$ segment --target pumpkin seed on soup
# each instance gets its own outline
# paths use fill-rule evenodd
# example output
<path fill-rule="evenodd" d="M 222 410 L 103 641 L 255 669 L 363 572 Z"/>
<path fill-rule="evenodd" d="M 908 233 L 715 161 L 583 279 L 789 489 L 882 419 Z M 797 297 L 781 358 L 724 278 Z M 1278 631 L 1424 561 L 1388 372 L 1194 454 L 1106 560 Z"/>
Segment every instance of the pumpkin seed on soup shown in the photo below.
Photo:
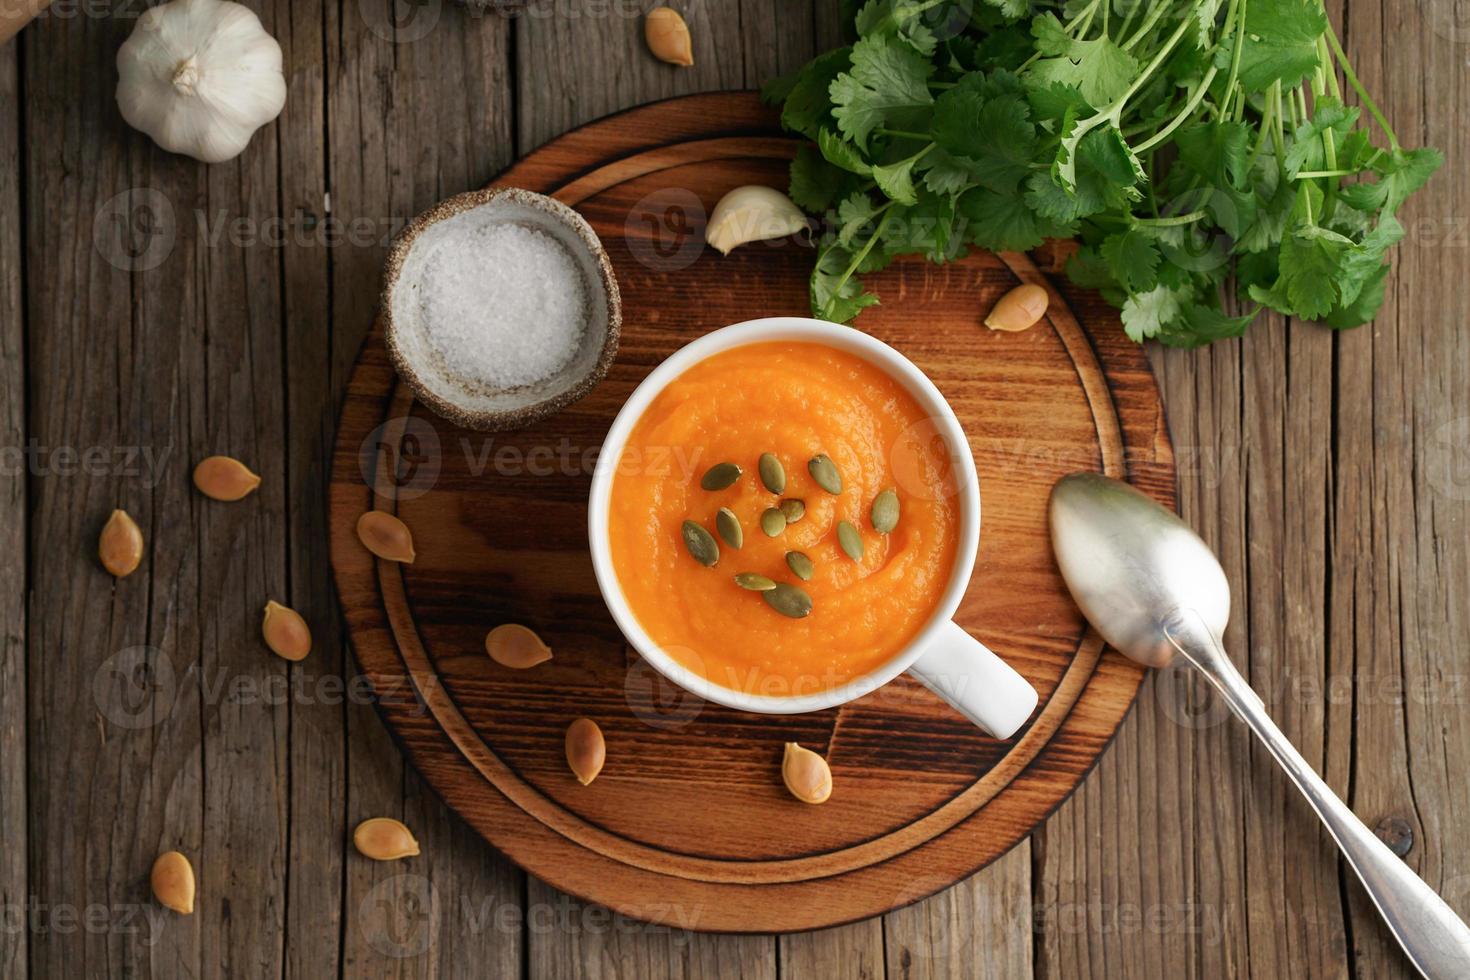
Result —
<path fill-rule="evenodd" d="M 721 507 L 717 513 L 716 518 L 716 528 L 721 538 L 731 547 L 737 549 L 741 548 L 743 544 L 743 530 L 738 518 L 732 510 Z"/>
<path fill-rule="evenodd" d="M 841 475 L 832 459 L 827 454 L 819 454 L 811 459 L 808 463 L 809 472 L 815 481 L 821 488 L 829 493 L 836 495 L 842 493 L 843 483 Z"/>
<path fill-rule="evenodd" d="M 900 510 L 899 500 L 894 489 L 884 489 L 875 499 L 871 508 L 870 518 L 874 530 L 881 534 L 888 534 L 895 528 L 899 518 Z"/>
<path fill-rule="evenodd" d="M 778 506 L 786 518 L 788 524 L 796 523 L 804 517 L 805 511 L 804 500 L 789 498 L 781 501 Z"/>
<path fill-rule="evenodd" d="M 797 577 L 804 581 L 809 581 L 814 573 L 814 565 L 810 558 L 802 552 L 794 551 L 788 551 L 785 556 L 786 564 Z"/>
<path fill-rule="evenodd" d="M 785 583 L 779 583 L 772 589 L 762 593 L 763 598 L 770 607 L 782 615 L 792 618 L 803 618 L 811 612 L 812 601 L 809 595 L 799 588 Z"/>
<path fill-rule="evenodd" d="M 854 561 L 861 561 L 864 553 L 864 544 L 860 533 L 854 525 L 844 520 L 837 523 L 837 533 L 838 541 L 843 551 Z"/>
<path fill-rule="evenodd" d="M 734 576 L 736 582 L 741 588 L 753 591 L 765 592 L 775 589 L 778 584 L 771 579 L 758 573 L 742 572 Z"/>
<path fill-rule="evenodd" d="M 740 467 L 735 463 L 726 461 L 715 464 L 706 471 L 701 480 L 701 488 L 707 491 L 717 491 L 725 489 L 732 485 L 740 476 L 742 472 Z"/>
<path fill-rule="evenodd" d="M 681 526 L 681 533 L 685 544 L 692 557 L 702 565 L 710 568 L 719 561 L 719 548 L 714 538 L 703 526 L 691 520 L 685 520 Z"/>
<path fill-rule="evenodd" d="M 775 537 L 781 534 L 785 529 L 787 522 L 786 516 L 779 507 L 770 507 L 763 512 L 760 519 L 762 529 L 767 536 Z"/>
<path fill-rule="evenodd" d="M 758 471 L 761 481 L 768 491 L 774 494 L 779 494 L 784 491 L 786 483 L 786 476 L 784 467 L 780 461 L 774 454 L 767 452 L 760 456 L 758 462 Z"/>

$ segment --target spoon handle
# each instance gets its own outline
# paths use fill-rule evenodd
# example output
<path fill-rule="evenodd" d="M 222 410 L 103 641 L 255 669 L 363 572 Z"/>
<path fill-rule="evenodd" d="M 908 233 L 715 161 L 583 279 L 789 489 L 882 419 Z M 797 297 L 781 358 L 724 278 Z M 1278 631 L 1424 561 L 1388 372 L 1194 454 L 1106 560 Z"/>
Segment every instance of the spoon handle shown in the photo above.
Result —
<path fill-rule="evenodd" d="M 1470 977 L 1470 929 L 1428 885 L 1357 818 L 1302 757 L 1266 713 L 1262 703 L 1233 665 L 1220 643 L 1197 610 L 1179 610 L 1164 627 L 1165 635 L 1177 650 L 1209 679 L 1233 710 L 1250 727 L 1302 793 L 1331 834 L 1415 968 L 1429 980 L 1459 980 Z"/>

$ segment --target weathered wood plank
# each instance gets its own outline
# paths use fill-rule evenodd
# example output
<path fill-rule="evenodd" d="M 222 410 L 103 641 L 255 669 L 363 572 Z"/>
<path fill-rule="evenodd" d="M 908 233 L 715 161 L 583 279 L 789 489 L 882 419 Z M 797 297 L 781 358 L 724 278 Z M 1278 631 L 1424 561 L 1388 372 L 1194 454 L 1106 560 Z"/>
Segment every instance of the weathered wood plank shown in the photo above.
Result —
<path fill-rule="evenodd" d="M 414 215 L 446 196 L 483 184 L 513 159 L 509 74 L 509 22 L 495 16 L 475 17 L 448 3 L 419 7 L 370 0 L 326 5 L 326 108 L 331 206 L 321 214 L 336 242 L 329 247 L 330 335 L 315 342 L 316 370 L 330 372 L 330 382 L 318 395 L 326 415 L 325 428 L 302 432 L 302 452 L 311 443 L 313 506 L 325 507 L 324 481 L 340 393 L 377 304 L 382 262 L 392 236 Z M 517 976 L 522 958 L 522 927 L 505 927 L 505 909 L 519 909 L 524 877 L 445 809 L 404 761 L 371 707 L 353 702 L 346 707 L 346 822 L 333 831 L 346 847 L 341 962 L 346 976 L 454 977 L 472 971 L 489 976 Z M 370 816 L 398 816 L 414 830 L 424 853 L 410 862 L 386 865 L 364 860 L 348 843 L 352 826 Z M 328 588 L 324 510 L 312 510 L 310 571 L 320 589 Z M 358 671 L 350 656 L 343 665 L 351 679 Z"/>
<path fill-rule="evenodd" d="M 324 480 L 341 384 L 340 362 L 349 355 L 335 349 L 330 303 L 330 251 L 340 247 L 327 214 L 325 8 L 315 0 L 277 1 L 268 6 L 271 28 L 282 48 L 289 98 L 277 125 L 280 207 L 271 247 L 278 253 L 284 316 L 280 325 L 285 377 L 284 458 L 287 596 L 279 599 L 305 615 L 314 632 L 311 657 L 292 667 L 287 768 L 288 835 L 286 841 L 285 976 L 326 977 L 340 973 L 343 863 L 348 846 L 345 828 L 348 787 L 344 700 L 364 693 L 353 683 L 328 567 L 324 518 L 326 494 Z"/>
<path fill-rule="evenodd" d="M 24 307 L 21 232 L 20 151 L 22 130 L 20 116 L 21 92 L 17 61 L 18 43 L 0 44 L 0 212 L 16 217 L 0 226 L 0 455 L 0 587 L 0 824 L 8 845 L 0 852 L 0 904 L 14 920 L 14 910 L 24 907 L 28 893 L 26 661 L 27 519 L 26 506 L 27 468 L 23 454 L 26 440 Z M 25 976 L 29 954 L 27 929 L 8 927 L 0 932 L 0 975 Z"/>
<path fill-rule="evenodd" d="M 888 980 L 1003 980 L 1033 976 L 1033 907 L 1031 887 L 1032 847 L 1027 840 L 971 878 L 918 903 L 884 916 L 884 950 Z"/>
<path fill-rule="evenodd" d="M 50 907 L 106 903 L 153 910 L 146 885 L 149 866 L 160 850 L 180 848 L 203 870 L 203 707 L 199 693 L 201 578 L 195 505 L 178 459 L 190 453 L 189 428 L 180 419 L 205 414 L 195 363 L 203 344 L 189 208 L 201 193 L 194 165 L 155 154 L 116 117 L 110 74 L 88 69 L 111 58 L 132 24 L 97 18 L 47 19 L 25 31 L 26 272 L 30 335 L 27 351 L 31 432 L 47 455 L 32 482 L 30 660 L 48 665 L 28 678 L 31 827 L 63 828 L 31 853 L 31 891 Z M 176 970 L 205 974 L 198 937 L 217 916 L 221 891 L 213 874 L 202 875 L 201 912 L 190 919 L 159 918 L 160 932 L 31 932 L 31 973 L 72 976 Z M 138 520 L 147 541 L 145 563 L 133 577 L 114 583 L 95 562 L 96 535 L 113 507 L 124 507 Z M 65 475 L 56 451 L 100 451 L 106 462 L 93 473 Z M 124 465 L 129 447 L 149 453 L 145 472 Z M 158 261 L 167 274 L 135 271 Z"/>
<path fill-rule="evenodd" d="M 1470 347 L 1464 330 L 1470 308 L 1465 295 L 1467 187 L 1464 165 L 1470 142 L 1458 121 L 1466 91 L 1466 28 L 1451 5 L 1397 3 L 1384 6 L 1353 3 L 1345 20 L 1344 44 L 1361 79 L 1375 96 L 1404 144 L 1440 146 L 1448 164 L 1399 214 L 1408 234 L 1397 255 L 1383 311 L 1373 326 L 1342 335 L 1338 342 L 1332 579 L 1328 627 L 1336 671 L 1350 674 L 1350 698 L 1333 719 L 1332 735 L 1351 732 L 1353 754 L 1342 761 L 1334 785 L 1349 790 L 1353 809 L 1372 826 L 1382 820 L 1400 820 L 1415 836 L 1406 860 L 1463 915 L 1470 915 L 1470 858 L 1462 845 L 1470 792 L 1462 775 L 1470 761 L 1470 726 L 1464 653 L 1470 634 L 1464 599 L 1470 581 L 1470 543 L 1464 531 L 1470 512 Z M 1408 976 L 1405 962 L 1360 889 L 1347 885 L 1353 965 L 1359 976 Z"/>
<path fill-rule="evenodd" d="M 883 919 L 876 918 L 834 928 L 781 936 L 779 940 L 779 976 L 786 980 L 825 980 L 836 976 L 853 980 L 877 980 L 887 975 L 883 946 Z"/>
<path fill-rule="evenodd" d="M 574 977 L 603 980 L 637 977 L 641 980 L 776 980 L 775 937 L 702 934 L 698 932 L 699 909 L 660 909 L 654 917 L 666 920 L 657 924 L 633 920 L 596 905 L 581 902 L 533 877 L 529 879 L 525 912 L 529 935 L 527 980 L 561 980 Z"/>
<path fill-rule="evenodd" d="M 669 4 L 684 15 L 692 35 L 694 64 L 685 68 L 661 63 L 648 52 L 643 37 L 642 7 L 616 3 L 571 6 L 552 0 L 532 0 L 517 19 L 517 88 L 518 148 L 521 155 L 579 124 L 622 109 L 658 99 L 707 90 L 742 88 L 746 83 L 746 60 L 741 43 L 740 4 L 708 0 L 685 0 Z"/>

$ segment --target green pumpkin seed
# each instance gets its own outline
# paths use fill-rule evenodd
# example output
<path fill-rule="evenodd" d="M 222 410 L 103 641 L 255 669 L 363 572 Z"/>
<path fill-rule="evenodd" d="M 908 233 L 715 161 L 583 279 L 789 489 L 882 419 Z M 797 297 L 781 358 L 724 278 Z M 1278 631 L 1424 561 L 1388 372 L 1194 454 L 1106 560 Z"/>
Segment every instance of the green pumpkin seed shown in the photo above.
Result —
<path fill-rule="evenodd" d="M 779 494 L 784 491 L 786 483 L 786 475 L 784 467 L 778 458 L 773 454 L 768 452 L 761 455 L 758 460 L 758 471 L 761 481 L 769 492 Z"/>
<path fill-rule="evenodd" d="M 786 518 L 788 524 L 796 523 L 804 517 L 805 511 L 804 500 L 789 498 L 781 501 L 778 506 Z"/>
<path fill-rule="evenodd" d="M 864 553 L 864 544 L 860 533 L 854 525 L 844 520 L 837 523 L 837 538 L 842 549 L 853 561 L 861 561 Z"/>
<path fill-rule="evenodd" d="M 725 489 L 732 485 L 741 475 L 741 469 L 736 463 L 726 461 L 718 463 L 708 469 L 701 479 L 701 488 L 707 491 L 716 491 Z"/>
<path fill-rule="evenodd" d="M 777 588 L 777 583 L 765 576 L 756 573 L 742 572 L 734 576 L 735 581 L 741 588 L 753 591 L 767 592 Z"/>
<path fill-rule="evenodd" d="M 803 618 L 811 612 L 812 601 L 809 595 L 799 588 L 785 583 L 780 583 L 770 590 L 762 593 L 764 599 L 769 606 L 780 614 L 792 618 Z"/>
<path fill-rule="evenodd" d="M 702 525 L 690 520 L 685 520 L 681 527 L 682 536 L 687 548 L 696 561 L 707 567 L 715 566 L 719 559 L 719 548 L 714 538 Z"/>
<path fill-rule="evenodd" d="M 885 489 L 875 499 L 871 508 L 870 518 L 874 530 L 881 534 L 886 534 L 892 531 L 898 522 L 900 511 L 899 500 L 894 489 Z"/>
<path fill-rule="evenodd" d="M 812 561 L 806 554 L 796 551 L 788 551 L 785 556 L 786 564 L 797 577 L 804 581 L 810 581 L 814 573 L 814 565 Z"/>
<path fill-rule="evenodd" d="M 761 528 L 768 537 L 776 537 L 784 531 L 787 523 L 786 516 L 779 507 L 772 507 L 765 510 L 760 517 Z"/>
<path fill-rule="evenodd" d="M 809 471 L 816 483 L 827 492 L 835 495 L 842 493 L 843 483 L 841 475 L 832 459 L 825 454 L 819 454 L 811 459 L 808 463 Z"/>
<path fill-rule="evenodd" d="M 721 538 L 731 547 L 737 549 L 741 548 L 743 544 L 743 530 L 738 518 L 731 509 L 721 507 L 717 513 L 716 518 L 716 528 Z"/>

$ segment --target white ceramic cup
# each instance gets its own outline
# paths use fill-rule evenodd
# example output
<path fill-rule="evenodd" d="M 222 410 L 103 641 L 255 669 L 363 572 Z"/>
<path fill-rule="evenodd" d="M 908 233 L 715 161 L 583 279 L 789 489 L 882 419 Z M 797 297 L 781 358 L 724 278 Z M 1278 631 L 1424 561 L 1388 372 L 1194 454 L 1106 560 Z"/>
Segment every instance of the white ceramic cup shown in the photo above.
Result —
<path fill-rule="evenodd" d="M 676 684 L 709 701 L 748 711 L 782 714 L 823 710 L 863 696 L 906 670 L 988 734 L 1007 739 L 1030 718 L 1039 695 L 1023 677 L 951 619 L 967 589 L 977 555 L 981 515 L 979 483 L 968 441 L 954 412 L 931 381 L 915 365 L 893 348 L 855 328 L 806 318 L 774 317 L 743 322 L 714 331 L 678 350 L 648 375 L 618 413 L 602 446 L 589 495 L 589 542 L 595 573 L 603 598 L 626 639 L 650 665 Z M 949 449 L 958 498 L 960 538 L 949 582 L 932 616 L 907 646 L 876 670 L 837 687 L 810 694 L 775 696 L 750 694 L 721 685 L 684 666 L 659 647 L 637 621 L 624 596 L 613 565 L 608 538 L 608 516 L 613 479 L 629 435 L 653 399 L 688 368 L 720 352 L 745 345 L 773 341 L 811 341 L 859 356 L 901 383 L 918 402 Z"/>

